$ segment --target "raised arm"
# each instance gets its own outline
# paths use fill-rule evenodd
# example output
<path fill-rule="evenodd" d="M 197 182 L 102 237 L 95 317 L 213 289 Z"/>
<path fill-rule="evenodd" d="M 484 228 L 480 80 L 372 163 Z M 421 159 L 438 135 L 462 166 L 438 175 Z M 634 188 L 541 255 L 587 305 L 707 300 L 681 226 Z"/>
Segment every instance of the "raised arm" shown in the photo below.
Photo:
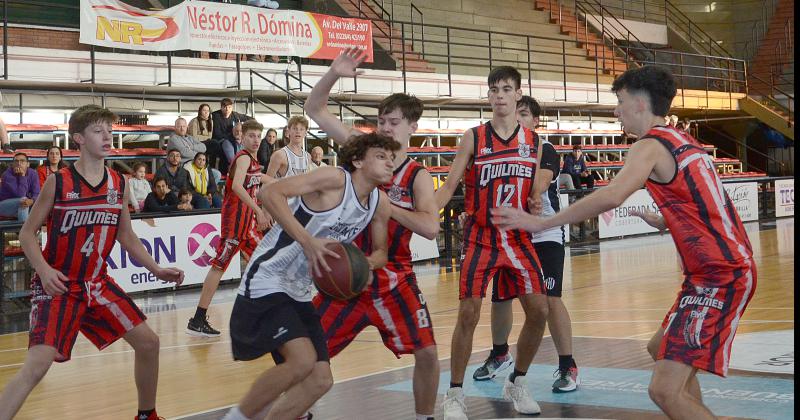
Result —
<path fill-rule="evenodd" d="M 338 144 L 343 144 L 352 135 L 363 134 L 359 130 L 346 126 L 328 110 L 327 105 L 331 89 L 340 77 L 351 77 L 364 72 L 356 68 L 366 59 L 366 52 L 355 47 L 345 49 L 332 63 L 329 69 L 315 85 L 305 103 L 304 109 L 310 118 L 316 122 L 323 131 Z"/>
<path fill-rule="evenodd" d="M 415 208 L 414 212 L 394 205 L 391 206 L 391 217 L 406 228 L 419 235 L 428 239 L 434 239 L 438 233 L 440 228 L 438 210 L 434 197 L 434 191 L 432 178 L 427 170 L 421 169 L 417 174 L 412 185 Z"/>
<path fill-rule="evenodd" d="M 435 192 L 435 200 L 438 209 L 444 208 L 446 204 L 450 201 L 467 167 L 472 160 L 474 152 L 474 138 L 471 130 L 467 130 L 463 135 L 459 144 L 456 154 L 445 181 Z"/>

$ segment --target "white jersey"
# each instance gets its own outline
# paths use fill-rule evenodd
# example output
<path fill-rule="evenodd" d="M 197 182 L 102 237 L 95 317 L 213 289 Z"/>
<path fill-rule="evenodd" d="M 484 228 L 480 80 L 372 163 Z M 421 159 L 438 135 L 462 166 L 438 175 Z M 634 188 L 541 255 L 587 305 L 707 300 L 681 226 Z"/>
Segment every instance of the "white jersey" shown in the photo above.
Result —
<path fill-rule="evenodd" d="M 303 150 L 301 156 L 296 154 L 287 146 L 282 148 L 287 157 L 287 167 L 286 172 L 281 178 L 302 174 L 310 171 L 311 157 L 307 151 Z"/>
<path fill-rule="evenodd" d="M 542 216 L 547 217 L 555 215 L 560 209 L 560 200 L 559 202 L 560 193 L 558 185 L 559 167 L 555 164 L 553 177 L 547 190 L 542 195 Z M 548 242 L 555 242 L 563 245 L 565 242 L 565 232 L 563 224 L 534 234 L 532 238 L 533 243 Z M 545 153 L 544 148 L 552 148 L 551 152 L 555 153 L 555 149 L 548 140 L 543 140 L 543 156 Z"/>
<path fill-rule="evenodd" d="M 279 225 L 275 225 L 262 240 L 254 252 L 244 272 L 238 293 L 246 297 L 256 298 L 275 293 L 285 293 L 297 301 L 306 302 L 311 300 L 314 289 L 307 259 L 300 244 L 290 237 Z M 327 238 L 349 243 L 368 226 L 378 206 L 379 189 L 375 188 L 370 194 L 367 207 L 362 206 L 353 187 L 350 173 L 342 169 L 346 176 L 344 193 L 340 204 L 327 211 L 317 212 L 310 210 L 303 202 L 302 197 L 295 197 L 289 200 L 289 206 L 294 216 L 312 236 L 319 238 Z"/>

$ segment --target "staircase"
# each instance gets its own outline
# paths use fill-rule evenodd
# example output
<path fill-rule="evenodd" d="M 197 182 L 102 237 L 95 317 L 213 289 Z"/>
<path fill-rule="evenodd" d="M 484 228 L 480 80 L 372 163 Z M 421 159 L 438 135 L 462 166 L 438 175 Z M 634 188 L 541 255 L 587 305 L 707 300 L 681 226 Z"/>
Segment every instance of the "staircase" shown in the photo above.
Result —
<path fill-rule="evenodd" d="M 766 33 L 761 40 L 756 53 L 751 60 L 749 71 L 751 76 L 748 80 L 751 92 L 756 93 L 765 92 L 770 88 L 769 83 L 774 84 L 779 81 L 786 67 L 793 64 L 794 22 L 794 2 L 790 0 L 779 0 L 775 12 L 772 16 Z M 792 82 L 792 92 L 793 94 L 793 80 Z"/>
<path fill-rule="evenodd" d="M 588 59 L 597 60 L 604 73 L 615 77 L 627 70 L 625 59 L 619 56 L 608 46 L 607 46 L 602 38 L 591 30 L 587 31 L 585 22 L 576 17 L 574 11 L 562 5 L 559 9 L 559 2 L 554 0 L 535 0 L 535 9 L 540 10 L 549 11 L 550 15 L 550 22 L 556 24 L 560 25 L 561 33 L 574 38 L 578 43 L 579 47 L 583 48 Z"/>
<path fill-rule="evenodd" d="M 776 103 L 770 97 L 762 97 L 760 100 L 752 96 L 748 96 L 739 100 L 739 106 L 741 110 L 753 116 L 793 141 L 794 141 L 794 117 L 793 112 Z"/>
<path fill-rule="evenodd" d="M 407 71 L 432 73 L 436 69 L 425 60 L 419 52 L 415 51 L 410 39 L 410 34 L 406 33 L 403 42 L 403 34 L 398 25 L 391 25 L 392 17 L 384 8 L 375 1 L 365 0 L 334 0 L 348 15 L 359 18 L 372 20 L 373 40 L 393 58 L 399 71 L 403 69 Z"/>

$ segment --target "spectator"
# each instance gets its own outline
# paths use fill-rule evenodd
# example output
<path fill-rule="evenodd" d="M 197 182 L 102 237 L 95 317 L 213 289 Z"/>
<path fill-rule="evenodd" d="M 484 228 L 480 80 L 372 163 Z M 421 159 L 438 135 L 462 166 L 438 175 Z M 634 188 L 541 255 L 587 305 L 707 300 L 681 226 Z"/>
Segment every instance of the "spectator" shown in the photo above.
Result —
<path fill-rule="evenodd" d="M 668 118 L 670 118 L 670 122 L 667 124 L 673 127 L 677 127 L 677 126 L 679 119 L 677 115 L 672 115 Z"/>
<path fill-rule="evenodd" d="M 192 210 L 193 208 L 191 202 L 193 198 L 193 192 L 190 190 L 185 188 L 180 190 L 178 194 L 178 208 L 184 210 Z"/>
<path fill-rule="evenodd" d="M 63 152 L 61 148 L 57 146 L 52 146 L 47 149 L 47 162 L 38 166 L 36 171 L 38 175 L 40 189 L 47 177 L 51 174 L 66 166 L 63 160 Z"/>
<path fill-rule="evenodd" d="M 269 163 L 270 158 L 272 153 L 280 146 L 276 145 L 277 139 L 277 131 L 272 128 L 267 130 L 266 135 L 262 141 L 257 152 L 257 159 L 259 163 L 262 167 L 262 172 L 265 173 Z"/>
<path fill-rule="evenodd" d="M 10 139 L 8 135 L 6 127 L 1 118 L 0 120 L 0 148 L 2 152 L 9 153 L 13 153 L 13 149 L 11 147 L 10 143 Z"/>
<path fill-rule="evenodd" d="M 223 154 L 227 162 L 231 162 L 236 154 L 243 149 L 242 140 L 242 125 L 243 124 L 239 123 L 234 126 L 233 131 L 233 140 L 229 140 L 223 141 L 222 146 Z"/>
<path fill-rule="evenodd" d="M 210 105 L 204 103 L 199 106 L 198 115 L 189 122 L 188 133 L 196 139 L 204 143 L 212 137 L 213 129 L 211 116 Z"/>
<path fill-rule="evenodd" d="M 178 205 L 178 199 L 175 194 L 171 193 L 166 179 L 158 177 L 156 177 L 153 186 L 153 191 L 148 194 L 144 203 L 144 212 L 169 212 L 187 209 L 186 205 Z"/>
<path fill-rule="evenodd" d="M 310 170 L 317 169 L 321 167 L 328 166 L 322 159 L 324 154 L 322 147 L 316 145 L 310 152 L 311 159 L 311 163 L 309 166 Z"/>
<path fill-rule="evenodd" d="M 594 188 L 594 178 L 588 170 L 586 165 L 585 158 L 582 154 L 581 145 L 574 145 L 572 153 L 565 156 L 564 159 L 564 165 L 562 169 L 562 173 L 568 173 L 571 177 L 575 188 L 582 188 L 582 184 L 586 184 L 587 188 L 590 189 Z"/>
<path fill-rule="evenodd" d="M 192 162 L 187 162 L 183 167 L 188 171 L 193 188 L 195 192 L 206 199 L 213 208 L 221 208 L 221 199 L 217 190 L 217 184 L 218 180 L 212 171 L 207 168 L 207 157 L 205 153 L 197 153 Z"/>
<path fill-rule="evenodd" d="M 197 153 L 206 151 L 206 145 L 196 139 L 190 135 L 188 135 L 188 125 L 185 119 L 181 117 L 175 120 L 174 132 L 169 138 L 167 146 L 168 150 L 179 150 L 181 157 L 181 162 L 184 163 L 191 161 Z"/>
<path fill-rule="evenodd" d="M 39 195 L 40 189 L 38 176 L 35 171 L 30 168 L 28 157 L 23 153 L 15 153 L 12 165 L 3 174 L 1 178 L 0 189 L 0 215 L 8 217 L 16 216 L 18 222 L 24 222 L 28 217 L 30 208 Z"/>
<path fill-rule="evenodd" d="M 165 180 L 169 189 L 177 199 L 177 192 L 184 187 L 190 187 L 191 183 L 188 171 L 181 166 L 181 155 L 179 151 L 171 148 L 167 153 L 167 158 L 165 163 L 156 171 L 155 176 L 157 178 L 161 178 Z"/>
<path fill-rule="evenodd" d="M 143 211 L 145 199 L 152 190 L 149 182 L 146 178 L 146 164 L 139 162 L 133 165 L 133 176 L 129 178 L 128 183 L 130 190 L 129 198 L 131 207 L 133 208 L 136 213 Z"/>
<path fill-rule="evenodd" d="M 236 124 L 251 119 L 250 117 L 233 111 L 233 101 L 229 98 L 224 98 L 220 103 L 220 109 L 211 113 L 212 125 L 212 139 L 206 143 L 209 163 L 209 166 L 215 166 L 223 173 L 227 173 L 229 162 L 225 160 L 222 149 L 222 145 L 225 140 L 234 141 L 233 129 Z"/>

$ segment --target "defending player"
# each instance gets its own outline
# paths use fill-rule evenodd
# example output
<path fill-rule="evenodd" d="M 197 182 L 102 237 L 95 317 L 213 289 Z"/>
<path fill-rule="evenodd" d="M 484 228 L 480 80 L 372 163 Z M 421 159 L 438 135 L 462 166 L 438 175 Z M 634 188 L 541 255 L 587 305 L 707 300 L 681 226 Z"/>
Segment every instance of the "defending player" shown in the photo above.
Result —
<path fill-rule="evenodd" d="M 293 116 L 288 120 L 286 129 L 288 132 L 288 138 L 289 144 L 275 151 L 270 158 L 266 174 L 274 178 L 283 178 L 305 173 L 310 170 L 312 161 L 309 153 L 303 149 L 303 145 L 309 126 L 309 122 L 304 116 Z"/>
<path fill-rule="evenodd" d="M 520 89 L 521 75 L 515 68 L 502 66 L 492 70 L 488 77 L 489 90 L 488 94 L 493 116 L 490 122 L 466 131 L 463 135 L 446 181 L 435 193 L 438 207 L 444 207 L 452 196 L 460 180 L 464 175 L 465 193 L 465 205 L 468 215 L 464 231 L 464 252 L 461 259 L 459 294 L 459 312 L 451 347 L 451 383 L 444 402 L 444 419 L 467 419 L 462 387 L 464 374 L 472 349 L 473 334 L 479 320 L 481 304 L 489 281 L 501 272 L 509 281 L 509 286 L 516 291 L 525 312 L 525 320 L 517 343 L 517 365 L 504 384 L 503 394 L 505 399 L 513 401 L 515 410 L 524 414 L 538 414 L 540 408 L 527 389 L 525 375 L 542 339 L 548 309 L 541 269 L 530 235 L 521 231 L 508 232 L 497 229 L 490 221 L 489 208 L 512 207 L 528 211 L 527 199 L 534 196 L 532 186 L 536 168 L 537 154 L 536 141 L 532 132 L 518 124 L 516 118 L 516 105 L 522 95 Z"/>
<path fill-rule="evenodd" d="M 648 350 L 656 361 L 649 389 L 650 397 L 670 418 L 712 419 L 714 414 L 704 405 L 696 373 L 700 369 L 722 376 L 727 374 L 731 345 L 740 319 L 756 288 L 756 269 L 749 240 L 735 208 L 727 194 L 709 155 L 696 140 L 686 133 L 663 124 L 676 92 L 674 79 L 668 71 L 656 66 L 646 66 L 624 72 L 611 86 L 619 100 L 615 112 L 625 131 L 640 138 L 631 147 L 623 169 L 600 193 L 592 193 L 551 218 L 541 218 L 512 209 L 494 209 L 492 219 L 498 226 L 535 232 L 569 223 L 577 223 L 619 206 L 629 196 L 644 185 L 663 214 L 663 226 L 656 220 L 648 220 L 663 228 L 670 229 L 683 265 L 685 278 L 675 303 L 648 345 Z"/>
<path fill-rule="evenodd" d="M 328 352 L 320 320 L 311 302 L 313 288 L 311 274 L 330 269 L 325 261 L 325 255 L 337 255 L 324 247 L 330 241 L 350 242 L 369 225 L 373 248 L 368 260 L 371 268 L 378 269 L 386 263 L 387 250 L 386 231 L 391 209 L 385 194 L 376 187 L 391 180 L 393 168 L 393 152 L 399 149 L 399 144 L 390 138 L 374 133 L 355 137 L 340 149 L 339 156 L 344 168 L 324 167 L 303 175 L 286 178 L 266 186 L 259 196 L 278 224 L 269 231 L 256 250 L 244 273 L 231 317 L 230 327 L 234 360 L 252 360 L 271 352 L 277 365 L 261 374 L 238 405 L 230 410 L 224 420 L 239 420 L 253 418 L 271 404 L 266 419 L 292 419 L 302 414 L 332 386 Z"/>
<path fill-rule="evenodd" d="M 206 337 L 216 337 L 220 335 L 219 331 L 210 326 L 207 315 L 207 310 L 218 287 L 221 279 L 236 252 L 241 251 L 242 258 L 249 259 L 262 237 L 262 231 L 271 225 L 272 219 L 254 200 L 262 182 L 269 178 L 261 173 L 261 166 L 255 157 L 261 141 L 262 124 L 252 119 L 242 123 L 243 138 L 242 143 L 244 148 L 236 154 L 230 165 L 229 173 L 227 178 L 221 216 L 221 234 L 220 241 L 215 250 L 216 256 L 211 262 L 211 267 L 204 281 L 200 298 L 195 314 L 189 321 L 186 330 L 187 334 Z"/>
<path fill-rule="evenodd" d="M 122 337 L 133 347 L 135 354 L 135 381 L 137 386 L 139 411 L 136 420 L 151 420 L 159 418 L 155 410 L 159 363 L 159 339 L 146 323 L 144 314 L 107 273 L 106 261 L 116 241 L 134 259 L 161 280 L 180 284 L 183 280 L 183 271 L 176 268 L 162 268 L 153 259 L 132 230 L 128 208 L 129 195 L 124 178 L 117 172 L 105 166 L 105 159 L 112 147 L 112 124 L 117 118 L 111 111 L 94 105 L 87 105 L 77 109 L 70 117 L 68 130 L 73 142 L 80 147 L 80 158 L 71 166 L 63 168 L 45 181 L 41 193 L 19 235 L 23 250 L 33 269 L 29 345 L 27 356 L 22 368 L 7 385 L 0 397 L 0 419 L 7 420 L 13 417 L 34 387 L 39 383 L 54 361 L 63 362 L 69 360 L 78 332 L 83 333 L 100 351 Z M 47 224 L 47 243 L 43 253 L 35 235 L 46 220 Z"/>
<path fill-rule="evenodd" d="M 438 213 L 433 198 L 433 181 L 427 170 L 407 155 L 407 147 L 423 111 L 422 101 L 406 94 L 394 94 L 385 98 L 378 107 L 378 133 L 394 138 L 401 146 L 394 156 L 395 171 L 390 182 L 380 186 L 391 202 L 392 216 L 389 222 L 389 262 L 384 268 L 375 271 L 369 288 L 357 299 L 346 302 L 333 300 L 318 294 L 314 303 L 321 315 L 331 358 L 343 350 L 366 326 L 373 325 L 380 331 L 385 346 L 397 356 L 413 353 L 415 358 L 413 389 L 417 419 L 426 420 L 433 417 L 437 395 L 439 366 L 431 319 L 423 295 L 418 286 L 411 262 L 410 240 L 413 232 L 429 239 L 435 238 L 439 229 Z M 364 133 L 345 125 L 327 110 L 327 102 L 331 88 L 340 77 L 352 77 L 357 73 L 356 68 L 364 59 L 364 51 L 354 48 L 344 51 L 331 65 L 330 69 L 317 83 L 311 92 L 305 106 L 306 113 L 336 142 L 342 143 L 350 136 Z"/>

